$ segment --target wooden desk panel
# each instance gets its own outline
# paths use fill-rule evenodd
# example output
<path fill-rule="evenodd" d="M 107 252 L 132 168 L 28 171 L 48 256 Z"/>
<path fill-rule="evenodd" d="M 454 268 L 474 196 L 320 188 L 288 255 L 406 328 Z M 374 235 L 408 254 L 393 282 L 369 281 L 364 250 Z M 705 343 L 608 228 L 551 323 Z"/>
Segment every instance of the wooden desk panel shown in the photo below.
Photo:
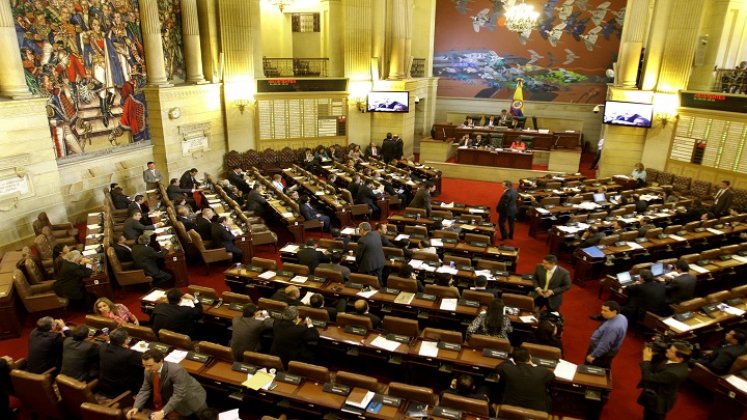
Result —
<path fill-rule="evenodd" d="M 502 151 L 487 149 L 473 149 L 460 147 L 457 152 L 457 163 L 463 164 L 523 169 L 532 169 L 533 154 L 507 151 Z"/>

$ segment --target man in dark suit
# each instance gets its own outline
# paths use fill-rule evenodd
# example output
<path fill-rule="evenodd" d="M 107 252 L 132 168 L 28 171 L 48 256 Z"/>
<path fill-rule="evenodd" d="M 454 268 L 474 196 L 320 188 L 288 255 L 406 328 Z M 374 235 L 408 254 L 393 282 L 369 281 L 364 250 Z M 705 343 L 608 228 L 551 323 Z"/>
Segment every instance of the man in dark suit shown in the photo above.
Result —
<path fill-rule="evenodd" d="M 200 301 L 190 294 L 184 294 L 177 288 L 168 290 L 166 294 L 167 303 L 160 303 L 155 306 L 151 316 L 153 329 L 156 334 L 163 329 L 193 337 L 195 330 L 195 321 L 202 316 L 203 309 Z M 182 299 L 193 303 L 193 306 L 187 306 L 181 305 Z"/>
<path fill-rule="evenodd" d="M 350 192 L 353 199 L 355 203 L 359 203 L 358 198 L 358 193 L 361 187 L 361 179 L 359 175 L 354 175 L 351 180 L 347 187 L 348 191 Z"/>
<path fill-rule="evenodd" d="M 194 197 L 193 199 L 192 195 L 195 189 L 188 189 L 180 187 L 176 178 L 172 178 L 167 188 L 167 195 L 169 199 L 173 201 L 178 203 L 184 200 L 188 202 L 192 207 L 195 207 Z"/>
<path fill-rule="evenodd" d="M 532 365 L 531 356 L 526 348 L 520 347 L 514 347 L 512 355 L 513 362 L 509 361 L 502 363 L 497 367 L 496 371 L 499 376 L 499 385 L 502 389 L 502 404 L 512 405 L 545 412 L 551 412 L 549 387 L 555 377 L 551 371 L 544 367 Z"/>
<path fill-rule="evenodd" d="M 383 141 L 381 148 L 381 152 L 384 160 L 384 162 L 388 163 L 395 158 L 397 145 L 393 138 L 392 133 L 387 133 L 386 137 Z"/>
<path fill-rule="evenodd" d="M 305 220 L 320 220 L 323 224 L 323 231 L 328 232 L 330 228 L 331 221 L 330 217 L 317 211 L 310 203 L 310 200 L 308 196 L 305 195 L 300 197 L 300 202 L 299 207 L 301 215 L 303 216 Z"/>
<path fill-rule="evenodd" d="M 116 187 L 110 192 L 113 205 L 117 209 L 128 209 L 132 201 L 123 193 L 123 189 L 120 187 Z"/>
<path fill-rule="evenodd" d="M 364 156 L 367 158 L 375 158 L 377 159 L 381 157 L 381 153 L 382 153 L 379 147 L 372 141 L 365 149 L 364 152 Z"/>
<path fill-rule="evenodd" d="M 88 327 L 85 325 L 78 325 L 72 331 L 71 336 L 64 338 L 63 347 L 62 363 L 60 373 L 80 381 L 85 382 L 98 378 L 99 368 L 98 346 L 92 342 L 85 340 L 88 336 Z"/>
<path fill-rule="evenodd" d="M 49 316 L 45 316 L 37 320 L 36 327 L 31 332 L 28 339 L 28 348 L 26 369 L 28 372 L 40 374 L 51 368 L 55 368 L 59 369 L 61 365 L 63 344 L 64 337 L 63 333 L 66 328 L 62 320 L 56 320 Z"/>
<path fill-rule="evenodd" d="M 135 212 L 135 211 L 139 211 L 142 215 L 145 220 L 149 222 L 150 218 L 148 214 L 149 208 L 147 204 L 143 195 L 137 194 L 128 207 L 128 213 L 131 214 Z"/>
<path fill-rule="evenodd" d="M 271 297 L 271 299 L 287 303 L 290 306 L 305 306 L 300 300 L 300 289 L 293 285 L 289 285 L 288 287 L 282 288 L 276 290 Z"/>
<path fill-rule="evenodd" d="M 359 225 L 359 232 L 360 236 L 356 252 L 356 262 L 358 266 L 358 271 L 363 274 L 368 274 L 376 276 L 381 283 L 382 277 L 382 272 L 386 262 L 381 241 L 379 234 L 371 230 L 371 224 L 364 222 Z"/>
<path fill-rule="evenodd" d="M 200 184 L 196 179 L 198 172 L 197 168 L 192 168 L 189 170 L 184 172 L 179 181 L 179 187 L 183 189 L 191 190 L 195 190 L 199 188 Z"/>
<path fill-rule="evenodd" d="M 244 351 L 249 351 L 256 352 L 260 350 L 260 338 L 262 334 L 272 328 L 273 324 L 273 318 L 269 317 L 265 312 L 258 310 L 257 306 L 253 303 L 249 303 L 244 309 L 242 316 L 235 317 L 232 321 L 232 336 L 230 344 L 234 360 L 239 361 L 243 360 L 243 355 Z"/>
<path fill-rule="evenodd" d="M 193 230 L 197 230 L 197 225 L 192 217 L 189 209 L 185 206 L 178 206 L 176 209 L 177 216 L 177 220 L 181 222 L 184 225 L 185 231 Z"/>
<path fill-rule="evenodd" d="M 542 308 L 547 307 L 549 311 L 558 311 L 562 302 L 564 293 L 571 288 L 571 284 L 570 275 L 568 271 L 557 265 L 557 258 L 553 255 L 548 255 L 543 258 L 543 262 L 537 265 L 533 277 L 534 289 L 531 295 L 535 298 L 535 306 Z"/>
<path fill-rule="evenodd" d="M 733 192 L 730 186 L 730 181 L 726 180 L 722 180 L 720 184 L 720 189 L 715 195 L 714 199 L 715 199 L 713 206 L 711 210 L 713 214 L 717 217 L 725 216 L 729 214 L 729 210 L 731 206 L 733 198 Z"/>
<path fill-rule="evenodd" d="M 274 322 L 273 333 L 273 340 L 270 353 L 279 357 L 285 366 L 292 360 L 296 360 L 306 362 L 313 362 L 314 356 L 311 346 L 319 340 L 319 332 L 313 325 L 310 319 L 304 320 L 299 317 L 297 306 L 289 306 L 284 311 L 281 318 Z"/>
<path fill-rule="evenodd" d="M 330 261 L 329 259 L 323 252 L 316 250 L 316 243 L 312 238 L 306 241 L 306 245 L 300 248 L 297 253 L 298 263 L 307 266 L 311 274 L 313 274 L 317 266 L 321 263 Z"/>
<path fill-rule="evenodd" d="M 504 240 L 509 239 L 512 241 L 515 229 L 515 222 L 518 211 L 517 202 L 518 196 L 516 192 L 512 187 L 512 182 L 506 179 L 503 183 L 505 189 L 497 205 L 496 209 L 499 215 L 498 222 L 501 234 L 501 239 Z"/>
<path fill-rule="evenodd" d="M 202 209 L 200 217 L 196 218 L 195 222 L 196 230 L 204 242 L 205 241 L 212 241 L 212 219 L 215 214 L 212 208 L 207 207 Z"/>
<path fill-rule="evenodd" d="M 340 272 L 340 273 L 345 281 L 349 280 L 351 272 L 350 268 L 347 267 L 341 264 L 342 260 L 342 253 L 338 251 L 330 253 L 329 262 L 321 263 L 316 266 L 316 268 L 321 268 L 328 269 Z"/>
<path fill-rule="evenodd" d="M 386 223 L 377 223 L 375 227 L 376 232 L 378 233 L 381 238 L 383 248 L 384 247 L 396 247 L 389 239 L 386 235 L 388 230 L 387 225 Z"/>
<path fill-rule="evenodd" d="M 242 193 L 247 194 L 252 190 L 248 183 L 244 180 L 244 176 L 242 171 L 240 167 L 236 167 L 231 170 L 229 170 L 227 174 L 227 178 L 229 182 L 238 188 Z"/>
<path fill-rule="evenodd" d="M 121 234 L 117 236 L 117 242 L 113 246 L 118 259 L 121 263 L 126 262 L 133 262 L 132 252 L 132 248 L 126 244 L 127 238 Z"/>
<path fill-rule="evenodd" d="M 143 269 L 146 275 L 153 278 L 153 285 L 156 286 L 168 282 L 172 276 L 168 273 L 160 269 L 158 260 L 162 260 L 168 253 L 170 248 L 165 247 L 158 252 L 149 245 L 151 241 L 152 232 L 147 232 L 137 238 L 137 243 L 133 246 L 132 253 L 134 264 L 136 268 Z"/>
<path fill-rule="evenodd" d="M 643 348 L 643 360 L 640 364 L 642 377 L 638 387 L 644 390 L 638 400 L 639 404 L 644 406 L 644 420 L 662 420 L 666 418 L 666 414 L 675 404 L 679 387 L 687 378 L 689 371 L 687 363 L 692 353 L 692 347 L 687 342 L 674 342 L 666 351 L 666 361 L 655 365 L 652 361 L 653 351 L 649 345 Z"/>
<path fill-rule="evenodd" d="M 267 205 L 267 201 L 262 194 L 265 189 L 263 184 L 257 184 L 253 190 L 249 193 L 246 202 L 246 206 L 247 210 L 252 211 L 254 215 L 259 217 L 263 217 Z"/>
<path fill-rule="evenodd" d="M 675 270 L 678 275 L 671 280 L 666 286 L 667 302 L 669 304 L 676 304 L 691 299 L 694 295 L 695 288 L 697 279 L 694 275 L 689 273 L 689 264 L 680 258 L 675 265 Z"/>
<path fill-rule="evenodd" d="M 369 312 L 369 306 L 367 302 L 363 299 L 358 299 L 354 304 L 355 315 L 357 315 L 366 317 L 370 319 L 372 323 L 373 329 L 378 329 L 381 325 L 381 318 L 378 316 Z"/>
<path fill-rule="evenodd" d="M 585 248 L 599 245 L 601 241 L 605 236 L 604 232 L 599 230 L 598 226 L 590 226 L 583 234 L 581 237 L 581 241 L 579 244 L 579 248 Z"/>
<path fill-rule="evenodd" d="M 725 375 L 729 372 L 735 360 L 739 357 L 747 353 L 747 332 L 740 329 L 735 329 L 728 332 L 725 336 L 723 345 L 713 350 L 708 350 L 704 351 L 702 357 L 697 361 L 717 375 Z"/>
<path fill-rule="evenodd" d="M 146 231 L 152 231 L 159 227 L 163 226 L 163 223 L 160 222 L 155 224 L 151 224 L 145 225 L 140 222 L 142 218 L 142 214 L 138 211 L 134 211 L 129 218 L 125 221 L 123 229 L 124 236 L 129 240 L 135 240 Z"/>
<path fill-rule="evenodd" d="M 640 282 L 626 288 L 629 297 L 629 301 L 622 310 L 622 314 L 626 316 L 631 323 L 635 323 L 643 319 L 644 314 L 648 311 L 661 316 L 665 315 L 667 311 L 666 296 L 666 287 L 663 283 L 656 281 L 651 271 L 647 269 L 642 269 L 639 273 L 641 279 Z"/>
<path fill-rule="evenodd" d="M 402 139 L 397 135 L 393 135 L 394 147 L 394 159 L 398 159 L 396 160 L 402 159 L 404 151 L 404 143 Z"/>
<path fill-rule="evenodd" d="M 99 346 L 99 353 L 100 369 L 98 391 L 108 397 L 113 398 L 126 391 L 136 394 L 142 385 L 143 379 L 143 373 L 141 355 L 128 347 L 130 338 L 126 330 L 122 328 L 117 328 L 109 334 L 109 343 L 104 343 Z"/>
<path fill-rule="evenodd" d="M 144 369 L 144 381 L 135 399 L 133 408 L 127 412 L 127 418 L 131 418 L 146 406 L 149 400 L 152 401 L 155 410 L 151 415 L 151 420 L 162 420 L 167 416 L 171 417 L 171 413 L 176 413 L 181 417 L 195 416 L 202 411 L 207 408 L 206 399 L 206 393 L 202 386 L 185 370 L 179 364 L 165 361 L 163 353 L 157 350 L 147 350 L 142 356 L 142 365 Z"/>
<path fill-rule="evenodd" d="M 425 209 L 426 213 L 426 217 L 431 217 L 432 206 L 431 201 L 431 194 L 435 189 L 435 185 L 430 181 L 426 181 L 420 185 L 408 207 L 419 208 Z"/>
<path fill-rule="evenodd" d="M 332 307 L 325 306 L 325 301 L 323 296 L 318 293 L 314 293 L 310 298 L 309 302 L 310 304 L 309 306 L 313 308 L 322 309 L 326 310 L 332 323 L 335 322 L 338 313 L 344 312 L 347 302 L 346 298 L 341 298 L 336 301 Z"/>
<path fill-rule="evenodd" d="M 364 184 L 363 183 L 357 193 L 356 203 L 364 204 L 368 205 L 372 212 L 371 217 L 377 220 L 380 214 L 380 210 L 376 203 L 378 196 L 373 190 L 374 185 L 372 180 L 368 179 Z"/>
<path fill-rule="evenodd" d="M 211 233 L 213 240 L 214 247 L 218 248 L 221 247 L 233 255 L 233 262 L 241 262 L 243 258 L 243 251 L 234 244 L 235 237 L 233 233 L 231 232 L 225 216 L 221 216 L 212 224 Z"/>

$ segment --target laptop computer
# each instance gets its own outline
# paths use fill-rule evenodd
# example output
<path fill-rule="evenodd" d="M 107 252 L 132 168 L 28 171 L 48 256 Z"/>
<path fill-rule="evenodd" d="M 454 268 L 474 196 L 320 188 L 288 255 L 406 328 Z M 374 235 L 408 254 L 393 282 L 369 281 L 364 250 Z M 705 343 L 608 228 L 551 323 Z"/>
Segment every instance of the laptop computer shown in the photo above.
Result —
<path fill-rule="evenodd" d="M 633 282 L 633 279 L 629 271 L 624 271 L 626 272 L 621 272 L 616 274 L 616 276 L 621 287 L 622 286 L 626 286 Z"/>
<path fill-rule="evenodd" d="M 654 277 L 657 277 L 664 274 L 664 267 L 663 263 L 659 262 L 658 263 L 654 263 L 650 268 L 651 272 Z"/>
<path fill-rule="evenodd" d="M 604 193 L 594 193 L 593 195 L 593 199 L 595 203 L 599 204 L 603 204 L 607 203 L 606 194 Z"/>

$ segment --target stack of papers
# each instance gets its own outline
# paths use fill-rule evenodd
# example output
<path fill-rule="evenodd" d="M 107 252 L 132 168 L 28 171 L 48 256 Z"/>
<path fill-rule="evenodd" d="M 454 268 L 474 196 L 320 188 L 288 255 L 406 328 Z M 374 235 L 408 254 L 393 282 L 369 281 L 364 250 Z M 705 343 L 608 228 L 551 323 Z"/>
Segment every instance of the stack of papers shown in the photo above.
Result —
<path fill-rule="evenodd" d="M 457 306 L 458 299 L 454 298 L 444 298 L 441 300 L 440 309 L 442 310 L 451 311 L 455 311 Z"/>
<path fill-rule="evenodd" d="M 173 349 L 163 360 L 174 363 L 179 363 L 186 358 L 188 352 L 183 350 Z"/>
<path fill-rule="evenodd" d="M 297 275 L 291 279 L 291 282 L 298 283 L 305 283 L 308 279 L 308 277 L 304 276 Z"/>
<path fill-rule="evenodd" d="M 271 271 L 267 271 L 257 276 L 260 278 L 267 280 L 274 278 L 276 275 L 276 273 L 274 271 L 270 270 Z"/>
<path fill-rule="evenodd" d="M 436 269 L 437 274 L 438 273 L 447 273 L 452 275 L 456 275 L 458 273 L 458 269 L 455 267 L 453 268 L 447 265 L 444 265 Z"/>
<path fill-rule="evenodd" d="M 567 361 L 560 359 L 554 370 L 554 373 L 556 377 L 570 381 L 574 379 L 577 369 L 577 365 Z"/>
<path fill-rule="evenodd" d="M 242 385 L 255 391 L 261 389 L 267 390 L 274 380 L 274 376 L 268 373 L 264 369 L 258 371 L 254 374 L 247 375 L 247 380 L 242 383 Z"/>
<path fill-rule="evenodd" d="M 430 242 L 433 247 L 443 247 L 443 242 L 441 238 L 432 238 Z"/>
<path fill-rule="evenodd" d="M 400 343 L 396 341 L 387 339 L 383 336 L 378 336 L 373 340 L 372 340 L 370 344 L 375 347 L 376 347 L 392 352 L 396 350 L 399 347 Z"/>
<path fill-rule="evenodd" d="M 356 233 L 356 229 L 351 227 L 345 227 L 341 232 L 341 234 L 346 235 L 352 235 Z"/>
<path fill-rule="evenodd" d="M 454 202 L 447 203 L 443 203 L 443 201 L 440 206 L 440 207 L 445 208 L 454 208 Z"/>
<path fill-rule="evenodd" d="M 438 351 L 437 342 L 431 341 L 422 341 L 420 345 L 419 352 L 418 354 L 421 356 L 430 357 L 438 357 Z"/>
<path fill-rule="evenodd" d="M 300 247 L 298 246 L 300 245 L 292 244 L 288 244 L 279 250 L 282 252 L 296 253 Z"/>
<path fill-rule="evenodd" d="M 378 290 L 374 289 L 372 289 L 368 291 L 364 291 L 362 290 L 355 294 L 365 299 L 367 299 L 376 294 L 377 292 L 378 294 Z"/>
<path fill-rule="evenodd" d="M 151 302 L 155 302 L 165 297 L 166 293 L 164 290 L 156 289 L 158 290 L 154 290 L 144 297 L 141 299 L 144 301 Z"/>
<path fill-rule="evenodd" d="M 663 323 L 672 328 L 680 332 L 683 332 L 688 331 L 693 328 L 687 324 L 686 324 L 671 317 L 670 317 L 663 320 Z"/>

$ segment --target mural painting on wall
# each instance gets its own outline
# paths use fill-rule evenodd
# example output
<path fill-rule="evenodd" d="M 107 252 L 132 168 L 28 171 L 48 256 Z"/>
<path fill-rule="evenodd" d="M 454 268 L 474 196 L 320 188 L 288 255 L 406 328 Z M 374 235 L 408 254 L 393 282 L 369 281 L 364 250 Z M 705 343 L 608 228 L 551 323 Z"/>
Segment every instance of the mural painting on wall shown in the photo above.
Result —
<path fill-rule="evenodd" d="M 17 0 L 11 2 L 27 85 L 33 94 L 47 98 L 47 109 L 52 137 L 57 158 L 61 158 L 114 147 L 122 144 L 150 139 L 146 121 L 146 104 L 141 88 L 145 85 L 145 62 L 139 23 L 138 0 Z"/>
<path fill-rule="evenodd" d="M 599 103 L 604 101 L 608 79 L 605 73 L 616 60 L 625 12 L 626 0 L 526 0 L 540 14 L 536 27 L 524 32 L 512 32 L 506 28 L 506 10 L 522 2 L 518 0 L 439 0 L 437 4 L 433 75 L 440 77 L 438 94 L 442 96 L 508 99 L 512 97 L 517 79 L 522 78 L 525 100 L 585 103 Z"/>
<path fill-rule="evenodd" d="M 185 66 L 182 44 L 182 28 L 180 0 L 158 0 L 159 17 L 161 24 L 162 43 L 163 47 L 165 69 L 170 82 L 176 84 L 183 83 L 186 77 Z"/>

